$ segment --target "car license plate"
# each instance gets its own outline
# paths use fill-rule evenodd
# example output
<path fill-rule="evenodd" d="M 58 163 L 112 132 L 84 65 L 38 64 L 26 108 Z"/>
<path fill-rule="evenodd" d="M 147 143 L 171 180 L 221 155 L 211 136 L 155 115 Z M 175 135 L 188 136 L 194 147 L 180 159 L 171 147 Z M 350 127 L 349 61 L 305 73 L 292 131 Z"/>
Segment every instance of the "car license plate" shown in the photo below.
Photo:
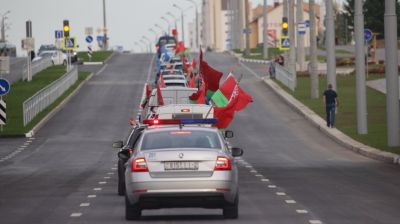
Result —
<path fill-rule="evenodd" d="M 165 162 L 164 165 L 165 170 L 198 170 L 199 166 L 198 162 L 188 161 L 175 161 L 171 162 Z"/>

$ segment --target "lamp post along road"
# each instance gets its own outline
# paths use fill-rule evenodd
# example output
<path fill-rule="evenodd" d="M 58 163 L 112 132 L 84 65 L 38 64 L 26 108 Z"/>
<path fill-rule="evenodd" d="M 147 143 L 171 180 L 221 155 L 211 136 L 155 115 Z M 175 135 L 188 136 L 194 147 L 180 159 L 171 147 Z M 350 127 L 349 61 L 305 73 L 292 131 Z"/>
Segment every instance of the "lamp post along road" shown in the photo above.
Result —
<path fill-rule="evenodd" d="M 327 63 L 327 84 L 332 84 L 333 88 L 333 89 L 337 90 L 336 81 L 336 68 L 335 47 L 335 35 L 334 24 L 333 5 L 332 0 L 326 0 L 326 41 Z"/>
<path fill-rule="evenodd" d="M 182 41 L 185 42 L 185 40 L 184 35 L 185 37 L 184 30 L 184 16 L 183 12 L 184 10 L 182 8 L 175 4 L 173 4 L 173 8 L 174 7 L 180 10 L 181 12 L 181 18 L 182 22 L 181 20 L 182 26 Z"/>
<path fill-rule="evenodd" d="M 387 92 L 386 96 L 387 112 L 387 122 L 388 146 L 391 147 L 400 146 L 400 126 L 399 103 L 399 82 L 398 73 L 397 30 L 397 22 L 396 7 L 397 1 L 391 0 L 385 0 L 384 30 L 385 34 L 385 61 L 386 83 Z"/>
<path fill-rule="evenodd" d="M 103 0 L 103 28 L 104 38 L 103 43 L 104 43 L 103 47 L 106 51 L 108 48 L 108 42 L 107 31 L 106 14 L 106 4 L 105 0 Z"/>
<path fill-rule="evenodd" d="M 315 8 L 315 0 L 309 0 L 310 10 L 309 9 L 310 15 L 310 66 L 311 88 L 311 98 L 314 99 L 318 99 L 319 97 L 319 82 L 317 70 L 317 48 L 316 33 L 316 29 Z"/>
<path fill-rule="evenodd" d="M 288 17 L 289 25 L 289 36 L 290 40 L 289 59 L 288 68 L 290 72 L 293 76 L 295 80 L 295 87 L 297 82 L 296 77 L 296 57 L 295 38 L 295 31 L 294 14 L 295 16 L 294 9 L 294 1 L 296 0 L 289 0 L 289 5 L 288 9 L 289 19 Z"/>
<path fill-rule="evenodd" d="M 171 30 L 171 25 L 169 20 L 168 20 L 163 16 L 160 18 L 165 21 L 167 23 L 168 29 L 168 34 L 167 32 L 168 36 Z"/>
<path fill-rule="evenodd" d="M 356 56 L 356 88 L 357 110 L 357 128 L 358 134 L 368 134 L 367 123 L 367 105 L 366 101 L 365 70 L 365 62 L 364 45 L 365 41 L 364 36 L 364 24 L 363 5 L 363 1 L 354 1 L 355 12 L 354 17 L 355 40 Z"/>
<path fill-rule="evenodd" d="M 303 9 L 303 0 L 297 0 L 297 8 L 296 12 L 297 20 L 296 20 L 298 25 L 297 28 L 297 39 L 296 37 L 297 43 L 297 56 L 296 58 L 299 65 L 299 67 L 300 71 L 304 71 L 305 58 L 304 39 L 305 34 L 300 34 L 299 25 L 300 24 L 304 24 Z"/>
<path fill-rule="evenodd" d="M 288 1 L 290 0 L 283 0 L 283 17 L 289 18 L 288 17 Z M 287 69 L 288 67 L 289 62 L 288 57 L 288 53 L 286 50 L 283 54 L 284 58 L 284 65 Z"/>
<path fill-rule="evenodd" d="M 267 0 L 264 0 L 263 13 L 263 51 L 264 59 L 268 59 L 268 26 L 267 9 Z"/>
<path fill-rule="evenodd" d="M 198 8 L 196 2 L 193 0 L 186 0 L 194 4 L 195 8 L 195 13 L 196 13 L 195 17 L 196 25 L 196 48 L 199 49 L 199 27 L 198 12 Z M 229 0 L 228 3 L 229 5 Z"/>

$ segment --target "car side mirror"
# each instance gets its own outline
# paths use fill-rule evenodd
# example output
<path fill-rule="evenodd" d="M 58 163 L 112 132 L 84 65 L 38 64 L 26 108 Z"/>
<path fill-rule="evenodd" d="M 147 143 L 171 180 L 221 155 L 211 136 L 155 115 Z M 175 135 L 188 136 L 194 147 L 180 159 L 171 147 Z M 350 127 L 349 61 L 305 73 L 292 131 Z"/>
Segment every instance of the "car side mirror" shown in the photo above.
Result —
<path fill-rule="evenodd" d="M 113 143 L 112 147 L 118 149 L 122 148 L 123 146 L 123 141 L 117 141 Z"/>
<path fill-rule="evenodd" d="M 224 134 L 225 138 L 233 138 L 234 136 L 234 135 L 233 131 L 227 130 L 226 130 Z"/>
<path fill-rule="evenodd" d="M 119 152 L 118 153 L 118 158 L 124 161 L 127 161 L 130 157 L 129 151 L 127 150 L 123 150 Z"/>
<path fill-rule="evenodd" d="M 243 155 L 243 149 L 235 147 L 234 146 L 231 150 L 231 153 L 233 157 L 239 157 Z"/>

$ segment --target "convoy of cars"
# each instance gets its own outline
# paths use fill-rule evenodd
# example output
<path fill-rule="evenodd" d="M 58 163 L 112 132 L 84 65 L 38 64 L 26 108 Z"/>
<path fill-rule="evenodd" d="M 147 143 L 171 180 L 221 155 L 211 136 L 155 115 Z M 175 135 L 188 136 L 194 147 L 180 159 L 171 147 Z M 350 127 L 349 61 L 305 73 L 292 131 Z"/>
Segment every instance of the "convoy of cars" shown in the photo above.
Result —
<path fill-rule="evenodd" d="M 243 155 L 243 150 L 230 146 L 228 139 L 233 137 L 233 131 L 219 129 L 213 126 L 218 121 L 214 116 L 214 111 L 211 105 L 191 103 L 189 97 L 199 89 L 188 87 L 188 76 L 182 61 L 174 54 L 174 50 L 171 46 L 177 43 L 172 36 L 162 36 L 158 43 L 159 50 L 165 44 L 168 48 L 158 52 L 159 68 L 155 80 L 155 87 L 151 91 L 147 85 L 143 95 L 142 113 L 135 120 L 131 119 L 132 126 L 126 139 L 114 142 L 113 147 L 118 149 L 118 194 L 125 197 L 125 219 L 130 220 L 140 219 L 142 210 L 147 209 L 196 207 L 222 209 L 224 218 L 238 218 L 239 193 L 238 186 L 238 173 L 235 158 Z"/>

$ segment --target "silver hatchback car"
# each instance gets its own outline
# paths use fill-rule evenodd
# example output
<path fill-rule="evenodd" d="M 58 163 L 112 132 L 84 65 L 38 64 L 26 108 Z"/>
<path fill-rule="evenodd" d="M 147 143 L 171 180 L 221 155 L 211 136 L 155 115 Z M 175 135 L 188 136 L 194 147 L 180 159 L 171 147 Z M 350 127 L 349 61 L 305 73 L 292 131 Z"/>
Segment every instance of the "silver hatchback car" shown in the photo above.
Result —
<path fill-rule="evenodd" d="M 212 127 L 172 125 L 164 126 L 149 126 L 142 134 L 134 147 L 134 153 L 126 164 L 125 178 L 126 192 L 125 196 L 126 214 L 126 220 L 134 220 L 140 218 L 142 209 L 177 208 L 184 207 L 223 208 L 223 214 L 225 218 L 238 218 L 238 174 L 237 167 L 234 157 L 243 155 L 243 150 L 239 148 L 230 148 L 225 139 L 233 136 L 233 132 L 227 131 L 223 137 L 218 129 Z"/>

